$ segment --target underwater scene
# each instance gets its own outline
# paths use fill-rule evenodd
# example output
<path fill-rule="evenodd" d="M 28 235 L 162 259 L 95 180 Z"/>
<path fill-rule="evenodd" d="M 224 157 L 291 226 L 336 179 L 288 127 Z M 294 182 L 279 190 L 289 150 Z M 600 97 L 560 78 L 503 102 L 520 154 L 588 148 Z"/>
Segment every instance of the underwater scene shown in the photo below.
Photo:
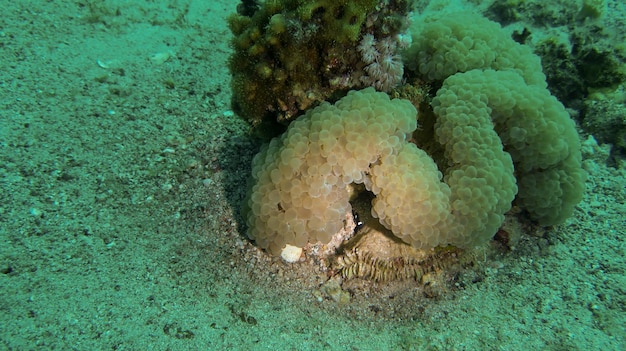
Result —
<path fill-rule="evenodd" d="M 626 350 L 626 2 L 622 0 L 135 0 L 3 1 L 0 29 L 0 350 L 461 350 Z"/>

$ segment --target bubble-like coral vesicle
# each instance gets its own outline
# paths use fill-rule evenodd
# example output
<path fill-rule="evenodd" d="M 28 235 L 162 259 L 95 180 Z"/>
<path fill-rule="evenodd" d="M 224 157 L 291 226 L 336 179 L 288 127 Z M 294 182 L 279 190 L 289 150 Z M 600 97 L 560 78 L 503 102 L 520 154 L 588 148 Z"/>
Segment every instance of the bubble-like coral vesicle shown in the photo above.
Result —
<path fill-rule="evenodd" d="M 498 24 L 473 14 L 449 14 L 415 22 L 411 29 L 413 43 L 404 54 L 404 77 L 432 82 L 434 86 L 441 86 L 425 111 L 421 107 L 419 120 L 433 119 L 432 133 L 414 133 L 417 127 L 417 109 L 407 100 L 390 98 L 385 92 L 391 90 L 379 81 L 371 83 L 369 88 L 350 92 L 334 104 L 323 102 L 292 122 L 284 134 L 272 140 L 253 160 L 252 184 L 242 211 L 248 225 L 248 233 L 258 246 L 277 256 L 286 246 L 302 247 L 313 242 L 327 243 L 343 226 L 344 217 L 351 211 L 349 186 L 360 184 L 373 195 L 371 213 L 392 235 L 416 249 L 424 250 L 449 246 L 467 249 L 483 244 L 494 236 L 514 202 L 542 226 L 561 223 L 571 215 L 584 190 L 585 174 L 581 167 L 580 143 L 574 124 L 561 103 L 548 92 L 539 59 L 527 48 L 516 43 L 502 32 Z M 388 50 L 375 41 L 378 34 L 362 23 L 358 33 L 343 37 L 358 43 L 353 50 L 359 58 L 362 71 L 369 72 L 368 66 L 377 61 L 374 56 Z M 420 147 L 436 143 L 441 151 L 429 154 Z M 376 12 L 388 2 L 381 1 L 376 4 Z M 369 18 L 367 12 L 356 18 Z M 368 52 L 375 46 L 378 53 Z"/>

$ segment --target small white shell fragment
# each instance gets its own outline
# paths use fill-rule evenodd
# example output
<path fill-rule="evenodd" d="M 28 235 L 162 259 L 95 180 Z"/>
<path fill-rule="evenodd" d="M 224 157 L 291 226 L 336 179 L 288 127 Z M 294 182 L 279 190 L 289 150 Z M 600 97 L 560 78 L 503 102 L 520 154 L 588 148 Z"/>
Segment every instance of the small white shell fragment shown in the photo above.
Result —
<path fill-rule="evenodd" d="M 96 62 L 99 67 L 105 69 L 112 69 L 119 68 L 120 66 L 120 61 L 115 59 L 109 60 L 105 60 L 97 59 Z"/>
<path fill-rule="evenodd" d="M 160 65 L 164 63 L 174 56 L 173 52 L 172 51 L 168 51 L 166 52 L 162 52 L 156 53 L 150 56 L 150 58 L 151 62 L 157 65 Z"/>
<path fill-rule="evenodd" d="M 294 246 L 288 244 L 282 249 L 281 253 L 281 257 L 285 262 L 289 263 L 293 263 L 298 262 L 302 254 L 303 250 L 302 248 Z"/>
<path fill-rule="evenodd" d="M 102 68 L 107 69 L 109 68 L 108 63 L 105 62 L 99 59 L 97 60 L 96 61 L 97 65 Z"/>

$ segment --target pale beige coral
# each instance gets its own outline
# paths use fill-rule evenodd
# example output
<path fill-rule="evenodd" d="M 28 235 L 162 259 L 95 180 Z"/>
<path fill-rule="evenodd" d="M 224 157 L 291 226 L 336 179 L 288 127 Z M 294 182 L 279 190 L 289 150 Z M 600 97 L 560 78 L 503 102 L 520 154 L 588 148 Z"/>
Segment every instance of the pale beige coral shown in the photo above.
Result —
<path fill-rule="evenodd" d="M 472 70 L 464 73 L 458 73 L 446 79 L 433 102 L 434 111 L 438 118 L 435 126 L 437 141 L 446 147 L 446 155 L 454 164 L 447 172 L 445 181 L 453 188 L 455 183 L 461 184 L 461 180 L 454 180 L 459 170 L 473 168 L 472 173 L 476 172 L 492 188 L 484 188 L 487 192 L 478 197 L 474 194 L 463 201 L 470 209 L 491 193 L 502 200 L 493 208 L 508 208 L 515 192 L 511 192 L 515 179 L 506 178 L 508 174 L 496 172 L 511 161 L 499 157 L 513 158 L 519 190 L 517 199 L 521 207 L 527 210 L 535 220 L 544 226 L 561 223 L 572 214 L 575 205 L 581 200 L 584 189 L 585 174 L 581 166 L 580 141 L 573 122 L 561 103 L 552 96 L 547 89 L 534 85 L 527 85 L 519 75 L 513 71 Z M 491 144 L 493 149 L 488 155 L 480 156 L 485 146 Z M 493 227 L 501 219 L 491 218 L 493 234 L 498 227 Z M 470 189 L 474 187 L 468 182 L 464 187 Z M 506 152 L 505 157 L 499 150 L 503 148 Z"/>
<path fill-rule="evenodd" d="M 349 195 L 346 185 L 365 182 L 371 164 L 377 162 L 382 156 L 394 154 L 406 141 L 407 136 L 416 128 L 416 110 L 407 100 L 390 100 L 386 94 L 375 92 L 372 87 L 359 92 L 353 91 L 334 105 L 325 103 L 310 111 L 292 123 L 284 135 L 274 140 L 253 159 L 252 175 L 254 182 L 248 197 L 244 214 L 247 218 L 249 236 L 255 240 L 259 246 L 277 255 L 287 244 L 300 247 L 311 241 L 328 242 L 333 234 L 342 227 L 345 213 L 350 211 Z"/>
<path fill-rule="evenodd" d="M 407 67 L 411 70 L 417 71 L 429 80 L 442 80 L 453 74 L 480 68 L 489 68 L 502 71 L 513 71 L 522 76 L 527 84 L 547 87 L 539 57 L 533 54 L 531 49 L 514 41 L 503 31 L 498 23 L 489 20 L 477 14 L 463 12 L 434 15 L 419 21 L 415 21 L 411 29 L 413 44 L 405 53 Z"/>
<path fill-rule="evenodd" d="M 429 79 L 443 79 L 443 85 L 432 102 L 435 141 L 443 147 L 445 160 L 437 161 L 446 168 L 440 171 L 430 156 L 406 140 L 416 128 L 416 110 L 409 102 L 389 97 L 370 88 L 360 91 L 353 91 L 334 105 L 325 103 L 310 111 L 290 125 L 286 133 L 275 139 L 256 156 L 253 162 L 253 183 L 244 210 L 249 228 L 248 234 L 260 246 L 277 255 L 286 245 L 302 247 L 309 242 L 327 242 L 342 226 L 344 216 L 351 210 L 347 185 L 363 183 L 375 196 L 371 213 L 397 237 L 419 249 L 450 245 L 468 249 L 489 240 L 501 225 L 519 187 L 518 204 L 542 225 L 559 223 L 568 218 L 583 195 L 585 175 L 581 168 L 580 143 L 572 121 L 561 104 L 548 92 L 538 59 L 527 49 L 502 36 L 496 25 L 481 17 L 464 28 L 461 22 L 474 18 L 468 15 L 459 15 L 428 24 L 422 32 L 425 39 L 417 42 L 413 59 L 422 75 Z"/>

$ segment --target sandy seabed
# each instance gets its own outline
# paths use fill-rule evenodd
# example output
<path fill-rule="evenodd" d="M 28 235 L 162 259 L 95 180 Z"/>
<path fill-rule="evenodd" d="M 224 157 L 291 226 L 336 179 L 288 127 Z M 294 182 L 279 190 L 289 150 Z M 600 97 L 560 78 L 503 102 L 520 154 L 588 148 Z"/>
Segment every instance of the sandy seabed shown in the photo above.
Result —
<path fill-rule="evenodd" d="M 609 147 L 585 143 L 585 167 L 590 174 L 584 199 L 566 224 L 546 230 L 543 237 L 524 236 L 514 251 L 484 261 L 463 286 L 427 299 L 416 283 L 369 288 L 368 295 L 357 294 L 343 306 L 315 294 L 326 274 L 263 256 L 245 239 L 237 213 L 244 195 L 250 162 L 259 145 L 249 135 L 248 126 L 230 111 L 229 75 L 226 62 L 230 51 L 226 16 L 235 11 L 236 1 L 4 1 L 0 23 L 0 260 L 0 350 L 550 350 L 620 350 L 626 349 L 625 170 L 605 166 Z"/>

